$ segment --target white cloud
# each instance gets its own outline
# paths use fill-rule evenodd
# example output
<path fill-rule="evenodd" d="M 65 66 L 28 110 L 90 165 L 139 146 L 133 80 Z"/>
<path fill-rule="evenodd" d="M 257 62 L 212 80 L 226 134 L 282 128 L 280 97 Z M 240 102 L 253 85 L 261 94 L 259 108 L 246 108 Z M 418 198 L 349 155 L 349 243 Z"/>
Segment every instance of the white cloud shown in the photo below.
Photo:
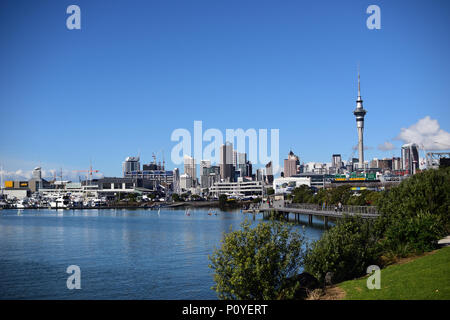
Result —
<path fill-rule="evenodd" d="M 400 133 L 395 139 L 400 140 L 406 143 L 414 143 L 418 144 L 420 148 L 427 150 L 445 150 L 450 149 L 450 133 L 449 133 L 442 129 L 440 129 L 440 126 L 437 120 L 431 119 L 428 115 L 420 120 L 416 123 L 407 128 L 402 128 Z"/>
<path fill-rule="evenodd" d="M 0 174 L 3 174 L 3 181 L 10 180 L 28 180 L 32 178 L 32 170 L 24 170 L 20 169 L 15 171 L 0 170 Z M 87 173 L 83 172 L 77 172 L 74 170 L 63 170 L 62 172 L 63 180 L 68 180 L 78 182 L 80 178 L 84 181 L 87 177 Z M 56 177 L 59 181 L 61 173 L 61 169 L 42 169 L 41 172 L 42 178 L 48 180 L 52 180 L 55 176 L 56 172 Z M 104 174 L 98 173 L 93 173 L 93 178 L 102 178 Z"/>
<path fill-rule="evenodd" d="M 378 145 L 378 149 L 382 151 L 388 151 L 392 150 L 396 148 L 393 144 L 388 141 L 387 141 L 382 144 Z"/>

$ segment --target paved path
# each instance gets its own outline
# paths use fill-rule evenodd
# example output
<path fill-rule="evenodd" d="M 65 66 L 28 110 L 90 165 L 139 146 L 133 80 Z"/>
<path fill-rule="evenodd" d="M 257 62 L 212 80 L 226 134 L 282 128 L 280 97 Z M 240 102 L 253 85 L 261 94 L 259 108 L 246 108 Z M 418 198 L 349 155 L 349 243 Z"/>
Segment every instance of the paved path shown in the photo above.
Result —
<path fill-rule="evenodd" d="M 438 245 L 443 246 L 441 247 L 450 246 L 450 235 L 438 241 Z"/>

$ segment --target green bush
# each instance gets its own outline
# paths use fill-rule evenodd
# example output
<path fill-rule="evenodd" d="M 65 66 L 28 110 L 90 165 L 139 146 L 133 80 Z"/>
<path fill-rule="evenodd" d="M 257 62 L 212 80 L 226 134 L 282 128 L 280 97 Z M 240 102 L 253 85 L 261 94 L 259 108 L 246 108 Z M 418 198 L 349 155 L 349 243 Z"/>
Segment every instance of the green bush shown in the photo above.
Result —
<path fill-rule="evenodd" d="M 212 263 L 208 266 L 215 270 L 214 279 L 216 283 L 212 289 L 216 291 L 220 299 L 276 299 L 282 297 L 286 299 L 292 299 L 298 287 L 298 283 L 290 285 L 290 279 L 298 274 L 305 258 L 306 248 L 304 235 L 298 231 L 293 229 L 293 225 L 276 221 L 260 222 L 253 228 L 250 221 L 246 220 L 241 225 L 241 229 L 225 234 L 220 248 L 215 250 L 209 258 Z"/>
<path fill-rule="evenodd" d="M 436 247 L 436 241 L 450 232 L 450 167 L 437 170 L 428 170 L 410 177 L 399 185 L 385 192 L 378 202 L 381 215 L 377 220 L 377 228 L 379 235 L 383 237 L 383 244 L 387 252 L 400 256 L 432 250 Z"/>
<path fill-rule="evenodd" d="M 403 257 L 411 253 L 419 253 L 432 250 L 436 247 L 438 241 L 445 232 L 444 226 L 442 222 L 442 218 L 436 215 L 431 214 L 428 212 L 420 212 L 415 216 L 406 218 L 402 220 L 397 220 L 387 227 L 385 233 L 384 246 L 386 250 Z"/>
<path fill-rule="evenodd" d="M 428 212 L 433 215 L 441 217 L 444 224 L 448 227 L 450 222 L 450 167 L 436 170 L 427 170 L 410 177 L 404 181 L 398 186 L 386 191 L 378 202 L 380 212 L 382 212 L 382 223 L 386 226 L 393 224 L 396 221 L 415 216 L 420 212 Z"/>
<path fill-rule="evenodd" d="M 320 282 L 324 283 L 325 275 L 329 272 L 333 272 L 333 282 L 335 283 L 361 276 L 365 273 L 367 266 L 377 263 L 381 253 L 373 222 L 358 216 L 345 216 L 338 221 L 335 227 L 328 230 L 323 234 L 321 239 L 315 242 L 309 250 L 305 263 L 305 270 L 315 276 Z"/>

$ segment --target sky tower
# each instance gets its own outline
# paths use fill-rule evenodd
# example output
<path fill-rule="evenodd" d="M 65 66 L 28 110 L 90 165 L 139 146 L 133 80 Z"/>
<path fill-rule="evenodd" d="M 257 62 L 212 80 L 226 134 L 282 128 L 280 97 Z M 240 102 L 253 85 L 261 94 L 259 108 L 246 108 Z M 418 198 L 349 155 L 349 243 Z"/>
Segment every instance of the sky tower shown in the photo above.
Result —
<path fill-rule="evenodd" d="M 358 96 L 356 102 L 356 108 L 353 112 L 356 118 L 356 121 L 358 133 L 358 143 L 359 163 L 358 168 L 363 168 L 364 170 L 364 152 L 363 137 L 364 119 L 366 112 L 366 111 L 363 107 L 363 100 L 361 99 L 360 86 L 360 78 L 359 69 L 358 71 Z"/>

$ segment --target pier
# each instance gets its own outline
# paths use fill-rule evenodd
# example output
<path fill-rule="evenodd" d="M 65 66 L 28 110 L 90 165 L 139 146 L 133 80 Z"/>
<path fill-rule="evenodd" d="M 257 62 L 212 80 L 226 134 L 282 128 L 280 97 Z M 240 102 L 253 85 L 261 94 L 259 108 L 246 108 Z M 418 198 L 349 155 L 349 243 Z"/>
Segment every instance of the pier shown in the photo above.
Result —
<path fill-rule="evenodd" d="M 312 225 L 313 216 L 319 217 L 323 217 L 325 226 L 327 227 L 329 218 L 333 218 L 336 219 L 341 218 L 346 215 L 358 215 L 365 219 L 373 219 L 379 216 L 377 207 L 373 206 L 348 206 L 346 205 L 339 208 L 333 205 L 323 205 L 299 203 L 290 203 L 283 201 L 275 201 L 271 204 L 263 203 L 257 208 L 247 211 L 255 214 L 262 213 L 264 218 L 267 218 L 273 215 L 289 220 L 289 214 L 294 214 L 294 221 L 299 222 L 301 214 L 308 216 L 308 223 Z"/>

